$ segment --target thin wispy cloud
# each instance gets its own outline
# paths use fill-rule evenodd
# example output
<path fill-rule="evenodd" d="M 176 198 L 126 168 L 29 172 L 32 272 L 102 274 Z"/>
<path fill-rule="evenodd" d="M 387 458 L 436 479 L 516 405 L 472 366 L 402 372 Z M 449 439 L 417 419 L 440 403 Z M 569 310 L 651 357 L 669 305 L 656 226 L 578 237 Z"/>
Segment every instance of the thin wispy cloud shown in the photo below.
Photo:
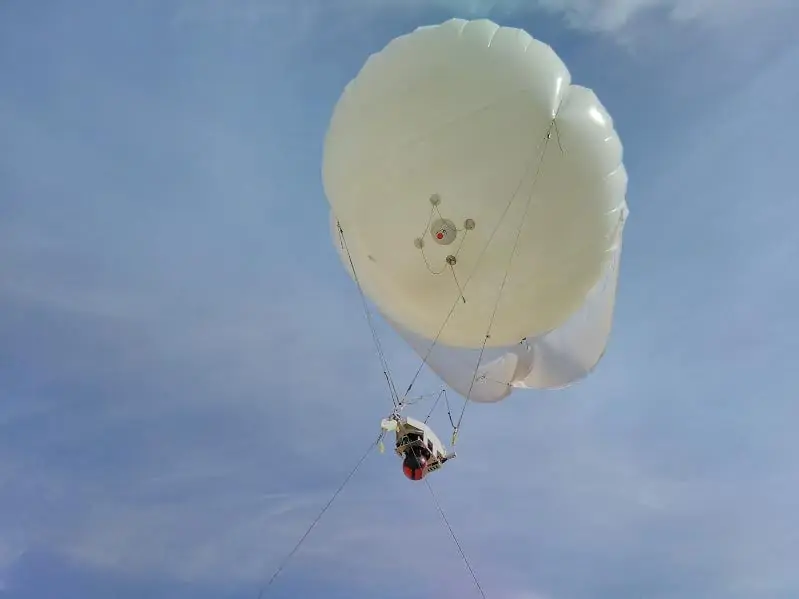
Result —
<path fill-rule="evenodd" d="M 338 0 L 332 3 L 315 0 L 295 6 L 282 0 L 183 0 L 178 9 L 178 20 L 203 20 L 236 21 L 267 24 L 272 20 L 290 18 L 296 23 L 323 28 L 326 15 L 333 14 L 349 19 L 354 23 L 372 18 L 377 14 L 393 11 L 411 14 L 424 10 L 446 10 L 465 17 L 482 17 L 489 14 L 507 16 L 533 16 L 544 11 L 563 17 L 568 26 L 582 30 L 612 34 L 620 33 L 644 19 L 651 18 L 680 23 L 695 23 L 713 28 L 720 26 L 736 25 L 753 18 L 757 19 L 770 12 L 790 9 L 795 5 L 789 0 L 765 0 L 756 3 L 746 0 L 465 0 L 382 0 L 375 2 L 364 0 Z M 341 22 L 330 25 L 339 26 Z"/>
<path fill-rule="evenodd" d="M 658 17 L 673 21 L 685 23 L 695 22 L 703 25 L 714 26 L 736 24 L 747 18 L 757 17 L 768 11 L 787 8 L 792 4 L 787 0 L 767 0 L 763 2 L 753 3 L 745 0 L 547 0 L 538 0 L 535 5 L 548 10 L 564 14 L 570 26 L 593 31 L 618 32 L 631 25 L 635 24 L 636 20 L 649 17 Z M 517 2 L 514 8 L 518 9 L 525 5 L 529 7 L 530 3 Z"/>

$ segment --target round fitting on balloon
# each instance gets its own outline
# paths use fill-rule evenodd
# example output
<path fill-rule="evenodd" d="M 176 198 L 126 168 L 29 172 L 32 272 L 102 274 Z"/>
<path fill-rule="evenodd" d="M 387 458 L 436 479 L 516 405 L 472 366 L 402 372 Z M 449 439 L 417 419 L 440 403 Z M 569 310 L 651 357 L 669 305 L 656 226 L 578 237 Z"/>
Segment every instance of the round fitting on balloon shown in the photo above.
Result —
<path fill-rule="evenodd" d="M 430 232 L 435 242 L 441 245 L 449 245 L 457 238 L 457 229 L 452 221 L 445 219 L 438 219 L 431 224 Z"/>

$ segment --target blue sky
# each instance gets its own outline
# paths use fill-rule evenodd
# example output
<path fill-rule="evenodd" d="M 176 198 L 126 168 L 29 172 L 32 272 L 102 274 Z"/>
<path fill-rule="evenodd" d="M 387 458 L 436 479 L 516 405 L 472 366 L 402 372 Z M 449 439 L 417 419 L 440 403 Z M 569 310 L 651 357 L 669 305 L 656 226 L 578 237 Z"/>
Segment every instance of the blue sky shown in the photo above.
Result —
<path fill-rule="evenodd" d="M 475 405 L 466 413 L 457 462 L 435 475 L 435 486 L 490 599 L 795 599 L 799 594 L 799 483 L 795 357 L 799 355 L 797 207 L 795 145 L 799 99 L 799 12 L 790 0 L 542 0 L 538 2 L 383 0 L 143 0 L 122 3 L 9 0 L 0 4 L 0 598 L 253 598 L 369 443 L 389 405 L 357 294 L 331 246 L 320 176 L 321 146 L 328 118 L 340 91 L 366 58 L 397 34 L 454 16 L 487 16 L 552 43 L 579 83 L 594 88 L 614 118 L 625 145 L 630 207 L 614 333 L 608 353 L 593 377 L 566 391 L 514 395 L 499 405 Z M 478 597 L 425 489 L 405 481 L 393 456 L 373 454 L 272 588 L 270 597 L 409 599 Z M 383 324 L 381 331 L 397 381 L 407 381 L 418 362 Z M 348 433 L 336 438 L 330 427 L 346 420 Z"/>

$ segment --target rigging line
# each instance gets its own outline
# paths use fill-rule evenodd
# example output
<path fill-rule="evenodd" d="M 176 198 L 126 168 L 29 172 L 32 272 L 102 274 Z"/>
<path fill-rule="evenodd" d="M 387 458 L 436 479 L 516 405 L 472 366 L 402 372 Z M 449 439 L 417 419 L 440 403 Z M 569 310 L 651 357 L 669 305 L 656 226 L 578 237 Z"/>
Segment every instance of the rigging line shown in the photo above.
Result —
<path fill-rule="evenodd" d="M 446 389 L 441 389 L 438 394 L 433 405 L 427 415 L 423 422 L 427 423 L 430 418 L 435 410 L 443 394 L 446 398 Z"/>
<path fill-rule="evenodd" d="M 517 251 L 523 227 L 526 222 L 529 211 L 532 204 L 533 195 L 533 189 L 531 189 L 524 212 L 517 231 L 513 247 L 489 322 L 472 378 L 470 386 L 457 423 L 455 426 L 455 438 L 462 422 L 477 376 L 494 321 L 497 313 L 499 304 Z M 533 188 L 538 180 L 545 159 L 548 142 L 551 138 L 551 133 L 555 123 L 554 118 L 547 132 L 544 142 L 544 147 L 538 162 L 537 168 L 532 183 Z"/>
<path fill-rule="evenodd" d="M 284 559 L 267 583 L 261 587 L 258 595 L 258 599 L 262 599 L 265 593 L 285 568 L 300 548 L 311 532 L 319 522 L 327 511 L 355 474 L 371 452 L 379 443 L 382 440 L 383 432 L 377 438 L 369 447 L 343 481 L 326 504 L 319 513 L 288 555 Z"/>
<path fill-rule="evenodd" d="M 518 183 L 507 204 L 499 218 L 482 250 L 476 259 L 474 267 L 462 287 L 452 306 L 423 358 L 421 363 L 409 385 L 405 392 L 406 396 L 409 393 L 414 385 L 453 314 L 458 304 L 464 296 L 463 293 L 477 271 L 481 261 L 509 210 L 511 206 L 515 201 L 527 177 L 533 169 L 535 165 L 538 164 L 539 170 L 543 157 L 543 152 L 537 164 L 535 159 L 529 163 L 527 168 Z M 551 124 L 544 137 L 544 150 L 551 135 L 552 126 Z"/>
<path fill-rule="evenodd" d="M 450 403 L 448 397 L 445 390 L 445 392 L 444 397 L 446 406 L 447 414 L 451 425 L 455 430 L 455 426 L 452 415 Z"/>
<path fill-rule="evenodd" d="M 430 229 L 435 211 L 435 207 L 431 207 L 428 218 L 427 224 L 418 239 L 422 241 L 419 247 L 420 252 L 427 268 L 430 273 L 436 276 L 442 274 L 446 268 L 439 271 L 434 270 L 428 259 L 424 249 L 424 239 Z"/>
<path fill-rule="evenodd" d="M 428 232 L 430 228 L 433 218 L 435 207 L 431 207 L 429 214 L 427 223 L 420 236 L 422 240 Z"/>
<path fill-rule="evenodd" d="M 428 393 L 430 394 L 421 395 L 413 398 L 409 400 L 405 399 L 403 400 L 401 405 L 404 407 L 412 406 L 420 403 L 437 395 L 436 393 Z"/>
<path fill-rule="evenodd" d="M 450 270 L 452 274 L 454 281 L 459 293 L 462 300 L 465 305 L 467 299 L 465 298 L 463 289 L 460 284 L 454 269 L 454 265 L 449 265 Z"/>
<path fill-rule="evenodd" d="M 337 225 L 343 249 L 345 249 L 361 299 L 376 350 L 381 363 L 395 410 L 399 410 L 401 403 L 390 373 L 389 366 L 381 345 L 367 300 L 359 279 L 340 221 L 337 220 Z"/>
<path fill-rule="evenodd" d="M 462 297 L 462 291 L 459 284 L 452 265 L 445 261 L 445 266 L 440 270 L 435 270 L 431 264 L 424 249 L 423 243 L 420 252 L 425 263 L 426 267 L 430 274 L 437 276 L 443 273 L 448 268 L 450 269 L 457 285 Z M 460 238 L 457 248 L 454 253 L 453 256 L 457 259 L 462 249 L 469 232 L 467 229 L 464 234 Z M 464 303 L 466 302 L 465 297 L 463 299 Z M 423 239 L 423 236 L 418 239 Z"/>
<path fill-rule="evenodd" d="M 447 392 L 445 388 L 440 390 L 440 391 L 432 407 L 426 417 L 423 423 L 427 423 L 430 417 L 431 417 L 441 398 L 443 396 L 445 401 L 448 418 L 451 425 L 455 430 L 454 421 L 452 415 L 451 408 Z"/>
<path fill-rule="evenodd" d="M 446 265 L 443 270 L 438 271 L 434 270 L 424 251 L 424 248 L 421 249 L 422 256 L 428 271 L 433 275 L 437 276 L 441 274 L 447 269 Z"/>
<path fill-rule="evenodd" d="M 481 595 L 482 599 L 486 599 L 486 595 L 478 579 L 476 574 L 467 557 L 457 536 L 448 520 L 439 500 L 428 479 L 425 479 L 425 482 L 443 522 L 447 528 L 468 570 L 471 575 L 475 585 Z"/>
<path fill-rule="evenodd" d="M 381 344 L 366 297 L 359 278 L 341 226 L 339 220 L 337 223 L 343 248 L 345 249 L 361 299 L 376 349 L 383 369 L 383 373 L 388 385 L 391 396 L 395 409 L 399 409 L 401 404 L 395 385 L 391 376 L 389 365 Z"/>

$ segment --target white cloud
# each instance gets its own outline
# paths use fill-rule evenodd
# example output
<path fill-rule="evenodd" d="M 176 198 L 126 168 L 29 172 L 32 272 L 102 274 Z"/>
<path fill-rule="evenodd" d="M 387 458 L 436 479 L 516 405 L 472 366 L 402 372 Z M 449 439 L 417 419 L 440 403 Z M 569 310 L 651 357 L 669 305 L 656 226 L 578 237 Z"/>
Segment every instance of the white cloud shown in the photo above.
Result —
<path fill-rule="evenodd" d="M 178 20 L 183 21 L 210 20 L 221 22 L 234 21 L 265 24 L 284 19 L 290 20 L 299 31 L 306 31 L 313 27 L 325 27 L 330 14 L 336 14 L 339 19 L 344 15 L 352 23 L 358 23 L 386 11 L 409 13 L 433 9 L 451 10 L 453 15 L 469 18 L 484 16 L 513 14 L 517 16 L 531 15 L 538 11 L 546 11 L 563 16 L 568 24 L 577 29 L 614 34 L 628 34 L 627 29 L 638 20 L 653 17 L 679 23 L 696 23 L 713 27 L 742 23 L 749 19 L 758 19 L 773 11 L 794 7 L 792 0 L 470 0 L 339 0 L 335 2 L 322 2 L 314 0 L 299 4 L 286 0 L 184 0 L 178 11 Z"/>
<path fill-rule="evenodd" d="M 670 20 L 680 22 L 697 22 L 701 24 L 717 25 L 733 23 L 777 9 L 791 6 L 790 0 L 598 0 L 539 0 L 533 4 L 548 10 L 564 14 L 567 20 L 572 26 L 583 29 L 607 32 L 618 32 L 623 30 L 639 18 L 655 14 L 664 15 Z M 517 7 L 521 8 L 522 4 L 517 2 Z"/>

